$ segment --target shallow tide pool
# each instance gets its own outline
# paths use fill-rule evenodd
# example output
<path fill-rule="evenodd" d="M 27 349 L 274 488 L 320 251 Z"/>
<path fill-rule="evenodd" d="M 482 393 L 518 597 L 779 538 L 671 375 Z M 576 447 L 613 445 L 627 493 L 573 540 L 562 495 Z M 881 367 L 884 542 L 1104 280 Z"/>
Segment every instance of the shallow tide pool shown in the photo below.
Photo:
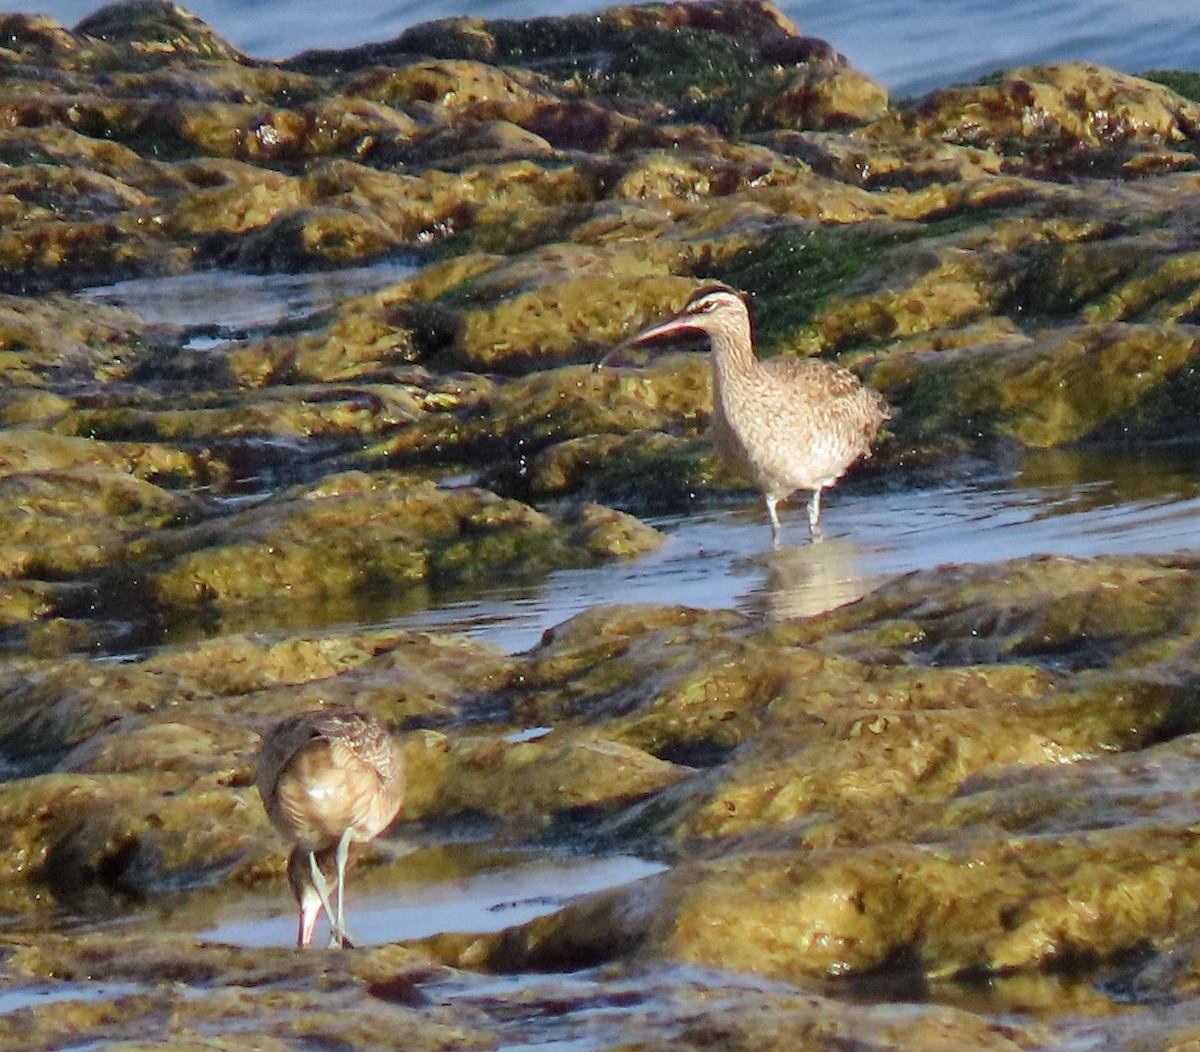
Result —
<path fill-rule="evenodd" d="M 814 615 L 856 600 L 894 575 L 950 563 L 986 563 L 1038 554 L 1080 556 L 1163 553 L 1200 546 L 1200 466 L 1190 452 L 1160 452 L 1138 456 L 1092 452 L 1060 452 L 1029 455 L 1013 475 L 893 492 L 834 491 L 822 515 L 824 541 L 810 543 L 802 501 L 794 501 L 783 510 L 785 545 L 773 553 L 765 511 L 753 498 L 692 514 L 650 519 L 667 536 L 660 549 L 640 558 L 589 569 L 554 572 L 537 586 L 500 586 L 465 601 L 449 603 L 399 617 L 397 623 L 420 628 L 465 631 L 516 653 L 535 645 L 545 630 L 597 604 L 644 602 L 735 609 L 773 619 Z"/>
<path fill-rule="evenodd" d="M 535 857 L 524 853 L 512 855 L 508 863 L 459 877 L 405 880 L 402 872 L 350 874 L 347 901 L 347 926 L 356 945 L 374 945 L 417 939 L 448 932 L 494 932 L 554 912 L 580 896 L 630 883 L 668 868 L 663 864 L 630 856 L 586 857 Z M 197 933 L 204 940 L 247 946 L 292 946 L 297 938 L 296 909 L 285 887 L 277 895 L 248 897 L 220 904 L 216 924 Z M 328 937 L 326 918 L 322 917 L 313 944 L 323 946 Z M 186 923 L 186 912 L 178 919 Z"/>

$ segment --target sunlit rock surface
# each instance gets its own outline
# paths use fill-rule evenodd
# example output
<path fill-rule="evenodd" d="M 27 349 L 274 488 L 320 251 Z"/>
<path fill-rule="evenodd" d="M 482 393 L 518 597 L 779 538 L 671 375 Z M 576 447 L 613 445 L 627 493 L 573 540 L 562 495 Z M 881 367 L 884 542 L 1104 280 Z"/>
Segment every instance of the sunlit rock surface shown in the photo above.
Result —
<path fill-rule="evenodd" d="M 404 614 L 489 587 L 641 555 L 663 539 L 636 514 L 690 508 L 747 487 L 712 455 L 708 361 L 682 343 L 591 366 L 610 347 L 717 278 L 749 291 L 761 354 L 823 356 L 853 367 L 900 409 L 876 453 L 842 485 L 903 487 L 937 472 L 999 470 L 1022 450 L 1197 441 L 1200 284 L 1197 81 L 1179 73 L 1148 80 L 1081 63 L 1029 68 L 900 102 L 762 1 L 614 6 L 595 15 L 507 22 L 465 17 L 412 27 L 396 39 L 268 63 L 242 56 L 212 28 L 170 3 L 112 4 L 70 29 L 41 14 L 0 14 L 0 826 L 0 903 L 5 911 L 0 1047 L 260 1045 L 451 1049 L 558 1043 L 581 1048 L 1184 1048 L 1195 1036 L 1200 912 L 1198 643 L 1200 565 L 1194 555 L 1031 558 L 910 573 L 845 607 L 798 619 L 613 601 L 556 626 L 524 654 L 395 624 Z M 409 770 L 408 825 L 361 854 L 350 892 L 365 878 L 402 900 L 406 827 L 432 883 L 465 881 L 472 865 L 433 852 L 457 842 L 490 852 L 640 855 L 665 868 L 569 904 L 570 887 L 534 920 L 337 953 L 234 947 L 202 936 L 223 908 L 263 894 L 286 904 L 283 851 L 254 795 L 253 751 L 273 720 L 326 703 L 366 708 L 396 731 Z M 356 277 L 302 306 L 216 291 L 195 307 L 181 282 L 231 270 L 272 279 L 318 273 Z M 121 307 L 121 279 L 156 281 Z"/>

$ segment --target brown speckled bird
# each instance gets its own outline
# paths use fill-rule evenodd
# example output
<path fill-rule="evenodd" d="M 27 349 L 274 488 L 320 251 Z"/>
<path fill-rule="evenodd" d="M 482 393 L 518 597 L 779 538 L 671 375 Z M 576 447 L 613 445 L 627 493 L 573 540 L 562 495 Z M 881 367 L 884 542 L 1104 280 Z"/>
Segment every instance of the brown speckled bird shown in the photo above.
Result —
<path fill-rule="evenodd" d="M 871 443 L 893 411 L 881 395 L 863 384 L 851 371 L 819 359 L 777 359 L 760 362 L 753 352 L 749 314 L 743 297 L 729 286 L 712 282 L 697 289 L 681 312 L 626 339 L 598 362 L 597 369 L 622 349 L 670 333 L 690 331 L 706 334 L 711 344 L 713 379 L 713 434 L 718 452 L 734 467 L 749 475 L 763 494 L 771 524 L 773 545 L 778 548 L 782 533 L 776 506 L 798 490 L 811 491 L 807 514 L 813 539 L 820 539 L 821 491 L 836 482 L 857 459 L 870 455 Z"/>
<path fill-rule="evenodd" d="M 322 907 L 330 920 L 331 946 L 349 945 L 344 919 L 344 893 L 349 844 L 372 840 L 386 829 L 400 812 L 405 792 L 404 766 L 395 742 L 374 717 L 358 712 L 318 710 L 283 719 L 263 738 L 258 755 L 257 784 L 267 815 L 278 830 L 293 844 L 287 864 L 288 879 L 299 905 L 298 947 L 309 944 Z M 330 887 L 337 895 L 336 913 L 331 905 Z"/>

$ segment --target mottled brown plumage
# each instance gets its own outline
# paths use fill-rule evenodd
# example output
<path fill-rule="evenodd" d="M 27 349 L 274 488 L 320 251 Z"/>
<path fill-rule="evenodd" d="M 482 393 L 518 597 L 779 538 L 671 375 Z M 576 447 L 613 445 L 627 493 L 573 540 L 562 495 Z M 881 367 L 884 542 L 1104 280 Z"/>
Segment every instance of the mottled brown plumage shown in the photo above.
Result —
<path fill-rule="evenodd" d="M 374 839 L 392 823 L 402 807 L 405 789 L 404 767 L 394 740 L 374 718 L 359 712 L 318 710 L 283 719 L 263 738 L 258 755 L 257 785 L 268 816 L 277 829 L 293 844 L 288 861 L 288 877 L 300 909 L 298 945 L 308 945 L 322 907 L 329 916 L 332 946 L 347 944 L 344 922 L 344 887 L 349 844 Z M 336 913 L 330 903 L 330 884 L 337 893 Z"/>
<path fill-rule="evenodd" d="M 714 439 L 719 452 L 731 465 L 747 474 L 762 492 L 771 521 L 773 545 L 779 546 L 781 530 L 776 505 L 798 490 L 811 491 L 808 514 L 813 539 L 819 539 L 820 492 L 838 480 L 855 461 L 870 454 L 871 443 L 892 411 L 881 395 L 865 386 L 851 371 L 819 359 L 758 360 L 753 353 L 749 315 L 744 299 L 730 287 L 716 283 L 699 288 L 678 315 L 637 333 L 612 350 L 601 362 L 625 347 L 673 332 L 689 331 L 707 334 L 712 347 Z"/>

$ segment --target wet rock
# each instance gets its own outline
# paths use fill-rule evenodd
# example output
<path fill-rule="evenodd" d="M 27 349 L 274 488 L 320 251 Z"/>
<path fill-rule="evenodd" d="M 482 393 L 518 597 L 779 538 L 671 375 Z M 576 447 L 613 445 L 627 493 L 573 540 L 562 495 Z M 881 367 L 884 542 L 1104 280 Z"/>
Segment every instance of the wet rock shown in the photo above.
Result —
<path fill-rule="evenodd" d="M 461 453 L 470 450 L 502 451 L 520 463 L 553 442 L 605 432 L 625 432 L 667 428 L 693 435 L 705 424 L 711 405 L 710 370 L 705 356 L 675 356 L 664 357 L 645 370 L 606 369 L 596 374 L 589 366 L 577 366 L 533 374 L 506 384 L 492 399 L 458 414 L 433 417 L 390 438 L 373 452 L 403 461 L 432 454 Z"/>
<path fill-rule="evenodd" d="M 265 226 L 281 215 L 311 202 L 312 198 L 300 180 L 283 174 L 234 163 L 193 167 L 188 174 L 201 187 L 181 197 L 165 220 L 169 230 L 185 235 L 240 234 Z"/>
<path fill-rule="evenodd" d="M 495 1046 L 491 1036 L 441 1010 L 391 1004 L 367 994 L 367 984 L 386 971 L 392 978 L 406 972 L 425 979 L 435 973 L 424 956 L 393 949 L 337 957 L 322 953 L 324 980 L 302 993 L 295 986 L 310 984 L 313 960 L 288 949 L 259 949 L 200 943 L 192 936 L 174 937 L 160 931 L 119 936 L 82 934 L 75 939 L 15 940 L 11 943 L 11 975 L 44 982 L 49 975 L 51 992 L 66 997 L 46 1003 L 31 989 L 30 1005 L 7 1017 L 0 1038 L 0 1047 L 16 1049 L 33 1041 L 49 1045 L 81 1032 L 133 1048 L 193 1048 L 197 1031 L 223 1044 L 251 1041 L 263 1049 L 282 1049 L 298 1042 L 327 1043 L 345 1038 L 364 1048 L 382 1048 L 398 1040 L 414 1050 L 482 1049 Z M 131 983 L 150 985 L 146 995 L 128 995 L 123 989 Z"/>
<path fill-rule="evenodd" d="M 0 359 L 5 364 L 1 376 L 11 398 L 18 389 L 31 396 L 36 388 L 46 407 L 51 393 L 44 389 L 54 384 L 66 385 L 83 381 L 114 382 L 128 377 L 136 361 L 149 349 L 171 344 L 177 335 L 168 327 L 149 326 L 131 312 L 96 304 L 84 304 L 59 296 L 33 298 L 0 296 Z M 11 423 L 23 423 L 17 413 Z"/>
<path fill-rule="evenodd" d="M 415 1050 L 490 1048 L 510 1036 L 514 1027 L 574 1040 L 602 1040 L 649 1049 L 713 1047 L 783 1049 L 855 1035 L 897 1049 L 1018 1049 L 1053 1040 L 1045 1025 L 981 1023 L 964 1010 L 941 1006 L 849 1005 L 833 998 L 780 985 L 769 989 L 671 968 L 654 974 L 646 969 L 566 977 L 534 976 L 507 982 L 503 995 L 470 975 L 431 965 L 429 955 L 393 947 L 360 950 L 350 954 L 230 947 L 144 932 L 119 936 L 83 932 L 74 942 L 91 975 L 111 987 L 123 982 L 160 981 L 147 997 L 93 997 L 65 1015 L 62 1004 L 37 1004 L 9 1016 L 12 1048 L 18 1037 L 54 1042 L 70 1027 L 83 1026 L 133 1047 L 184 1047 L 196 1029 L 232 1041 L 250 1039 L 270 1050 L 298 1040 L 327 1041 L 335 1031 L 330 1018 L 343 1019 L 335 1033 L 365 1048 L 383 1048 L 398 1038 Z M 99 992 L 85 985 L 67 939 L 11 939 L 14 985 L 20 991 L 32 979 L 54 974 L 50 993 Z M 321 958 L 321 989 L 307 989 L 315 957 Z M 435 1002 L 447 989 L 456 993 L 453 1009 Z M 164 982 L 210 990 L 192 997 Z"/>
<path fill-rule="evenodd" d="M 555 101 L 555 97 L 535 75 L 519 69 L 506 70 L 481 62 L 451 60 L 435 62 L 418 62 L 395 69 L 378 69 L 349 81 L 345 87 L 346 94 L 374 100 L 392 107 L 401 107 L 416 102 L 430 104 L 443 115 L 447 123 L 474 124 L 500 120 L 520 125 L 542 104 Z"/>
<path fill-rule="evenodd" d="M 939 185 L 966 180 L 977 180 L 1000 174 L 1002 163 L 1000 156 L 992 150 L 944 143 L 931 143 L 917 139 L 881 139 L 864 134 L 803 133 L 788 131 L 771 135 L 770 144 L 777 152 L 797 156 L 821 175 L 835 178 L 842 182 L 870 187 Z"/>
<path fill-rule="evenodd" d="M 52 288 L 76 288 L 171 267 L 172 255 L 170 249 L 145 234 L 133 224 L 126 226 L 110 220 L 40 220 L 35 218 L 7 225 L 0 235 L 0 269 L 5 275 L 0 289 L 24 294 Z"/>
<path fill-rule="evenodd" d="M 447 358 L 454 365 L 480 371 L 524 372 L 533 364 L 560 361 L 566 357 L 598 357 L 604 347 L 616 342 L 631 312 L 651 290 L 646 277 L 639 274 L 618 285 L 609 278 L 580 277 L 559 282 L 550 289 L 543 288 L 507 297 L 489 309 L 470 311 L 461 320 L 462 330 L 454 348 L 448 349 Z"/>
<path fill-rule="evenodd" d="M 875 592 L 861 604 L 831 614 L 822 623 L 831 644 L 842 652 L 854 652 L 859 642 L 839 635 L 839 625 L 853 626 L 861 616 L 874 624 L 861 639 L 866 653 L 888 633 L 887 622 L 892 621 L 893 645 L 935 661 L 949 660 L 958 663 L 1036 658 L 1072 667 L 1102 666 L 1148 640 L 1190 632 L 1192 558 L 1184 555 L 1130 560 L 1103 558 L 1085 560 L 1059 556 L 1041 556 L 1009 563 L 951 568 L 933 575 L 940 585 L 926 592 L 932 578 L 923 573 L 901 577 Z M 797 638 L 812 639 L 805 629 Z M 908 591 L 915 586 L 920 598 Z"/>
<path fill-rule="evenodd" d="M 903 953 L 913 953 L 925 971 L 946 973 L 982 967 L 1000 969 L 1044 966 L 1057 960 L 1104 959 L 1146 938 L 1173 936 L 1183 918 L 1172 903 L 1191 899 L 1193 836 L 1179 829 L 1157 832 L 1116 832 L 1104 838 L 1062 838 L 1052 843 L 1021 838 L 962 849 L 943 846 L 893 846 L 857 853 L 853 860 L 835 853 L 782 864 L 778 858 L 751 857 L 673 873 L 661 929 L 666 951 L 694 963 L 718 960 L 777 975 L 868 971 Z M 741 956 L 735 947 L 756 944 L 752 955 Z"/>
<path fill-rule="evenodd" d="M 543 159 L 555 156 L 555 148 L 545 138 L 508 121 L 497 120 L 468 127 L 460 132 L 453 131 L 427 139 L 421 143 L 421 155 L 429 161 L 446 163 L 455 167 L 462 166 L 491 165 L 526 159 Z"/>
<path fill-rule="evenodd" d="M 586 612 L 551 630 L 530 653 L 521 674 L 525 689 L 511 711 L 522 723 L 558 725 L 564 722 L 606 727 L 623 740 L 658 755 L 685 759 L 694 753 L 727 751 L 753 734 L 775 679 L 739 635 L 745 620 L 729 611 L 704 611 L 675 608 L 621 606 Z"/>
<path fill-rule="evenodd" d="M 1114 149 L 1123 157 L 1139 149 L 1182 142 L 1195 134 L 1200 112 L 1194 104 L 1161 85 L 1084 62 L 1017 69 L 1002 75 L 997 83 L 949 89 L 932 93 L 913 107 L 883 118 L 879 131 L 902 130 L 902 134 L 991 148 L 1015 157 L 1015 166 L 1046 170 L 1065 169 L 1087 170 L 1103 162 L 1102 150 Z"/>
<path fill-rule="evenodd" d="M 499 572 L 515 574 L 562 565 L 578 565 L 594 532 L 611 524 L 584 520 L 577 534 L 530 507 L 475 489 L 439 490 L 435 485 L 403 476 L 351 473 L 329 478 L 215 525 L 201 527 L 205 540 L 180 536 L 166 539 L 166 547 L 184 550 L 169 565 L 150 574 L 148 583 L 156 605 L 169 616 L 202 607 L 222 608 L 269 600 L 285 593 L 293 598 L 363 594 L 414 586 L 418 582 L 460 582 Z M 636 531 L 640 551 L 658 535 L 643 529 Z M 148 544 L 145 555 L 162 558 L 163 552 Z"/>
<path fill-rule="evenodd" d="M 709 967 L 733 968 L 783 979 L 870 974 L 883 967 L 946 976 L 984 969 L 1009 970 L 1080 965 L 1126 954 L 1144 939 L 1174 940 L 1182 924 L 1190 934 L 1195 919 L 1177 904 L 1194 898 L 1194 835 L 1179 827 L 1053 839 L 1014 837 L 962 844 L 894 844 L 850 852 L 830 850 L 798 856 L 745 854 L 717 861 L 685 865 L 619 890 L 590 896 L 559 914 L 474 943 L 462 962 L 516 970 L 544 967 L 569 968 L 633 952 Z"/>
<path fill-rule="evenodd" d="M 1192 363 L 1197 352 L 1196 333 L 1188 326 L 1165 332 L 1157 327 L 1115 324 L 1045 331 L 1018 349 L 1007 343 L 940 351 L 921 360 L 919 380 L 911 362 L 899 367 L 908 373 L 910 384 L 883 369 L 875 379 L 906 405 L 913 405 L 917 434 L 956 434 L 969 440 L 982 436 L 1010 435 L 1026 446 L 1044 448 L 1117 433 L 1162 434 L 1169 414 L 1174 435 L 1187 434 L 1183 418 L 1170 411 L 1174 402 L 1190 403 L 1192 395 Z"/>
<path fill-rule="evenodd" d="M 359 100 L 342 99 L 310 103 L 294 110 L 270 109 L 250 105 L 214 104 L 181 106 L 173 127 L 162 131 L 165 136 L 176 135 L 196 152 L 212 157 L 228 158 L 254 164 L 279 163 L 317 157 L 330 153 L 358 152 L 377 137 L 406 139 L 412 135 L 416 124 L 403 114 Z"/>
<path fill-rule="evenodd" d="M 414 818 L 488 815 L 547 825 L 563 813 L 586 809 L 616 810 L 687 778 L 690 771 L 633 747 L 585 733 L 553 733 L 530 742 L 464 738 L 441 745 L 446 754 L 439 764 L 441 779 L 429 777 L 428 766 L 405 807 Z M 439 743 L 425 743 L 425 752 Z"/>
<path fill-rule="evenodd" d="M 25 214 L 11 218 L 46 219 L 52 214 L 44 205 L 54 208 L 61 217 L 80 218 L 149 207 L 151 199 L 132 187 L 110 176 L 56 165 L 30 165 L 7 169 L 0 180 L 0 194 L 22 202 Z"/>
<path fill-rule="evenodd" d="M 809 129 L 815 130 L 836 129 L 862 125 L 883 117 L 888 111 L 888 96 L 886 90 L 870 77 L 845 65 L 830 70 L 815 64 L 806 64 L 799 67 L 778 93 L 773 93 L 769 100 L 757 108 L 753 121 L 758 127 Z"/>
<path fill-rule="evenodd" d="M 523 126 L 558 149 L 565 150 L 583 150 L 589 152 L 612 151 L 635 145 L 638 138 L 646 134 L 641 124 L 634 118 L 587 100 L 572 101 L 556 104 L 542 104 L 523 121 Z"/>
<path fill-rule="evenodd" d="M 181 59 L 221 59 L 241 61 L 244 57 L 224 41 L 203 22 L 179 6 L 166 0 L 152 0 L 148 3 L 118 2 L 102 7 L 76 25 L 73 33 L 104 41 L 122 50 L 126 47 L 125 57 L 130 58 L 141 52 L 149 54 L 154 64 L 160 64 L 164 54 Z"/>
<path fill-rule="evenodd" d="M 586 435 L 552 444 L 520 466 L 525 469 L 516 479 L 502 472 L 494 477 L 505 492 L 527 493 L 536 498 L 565 495 L 582 495 L 642 513 L 688 510 L 698 503 L 701 494 L 715 490 L 752 488 L 752 481 L 734 475 L 704 439 L 688 439 L 653 429 L 625 435 Z"/>
<path fill-rule="evenodd" d="M 114 404 L 101 409 L 72 410 L 61 413 L 55 423 L 57 432 L 101 439 L 136 439 L 164 443 L 202 442 L 221 448 L 240 441 L 267 440 L 312 440 L 356 446 L 366 437 L 386 433 L 423 416 L 420 402 L 404 387 L 388 385 L 363 385 L 336 390 L 278 385 L 263 390 L 190 399 L 180 396 L 138 397 L 135 405 Z M 353 370 L 349 362 L 341 362 L 346 373 Z"/>
<path fill-rule="evenodd" d="M 38 430 L 7 429 L 0 431 L 0 477 L 36 472 L 59 471 L 80 468 L 95 468 L 121 471 L 157 484 L 169 484 L 176 481 L 200 485 L 209 484 L 223 477 L 222 466 L 203 453 L 192 453 L 176 448 L 136 442 L 102 442 L 89 439 L 64 436 Z"/>
<path fill-rule="evenodd" d="M 153 770 L 163 757 L 158 743 L 164 734 L 196 734 L 229 750 L 222 754 L 207 747 L 175 756 L 170 766 L 198 777 L 211 775 L 213 760 L 232 766 L 236 783 L 250 770 L 251 754 L 241 728 L 259 729 L 288 713 L 327 704 L 370 708 L 386 721 L 444 720 L 455 713 L 464 691 L 500 688 L 510 666 L 492 649 L 455 637 L 428 637 L 403 631 L 376 630 L 278 638 L 228 635 L 214 641 L 163 650 L 139 661 L 103 666 L 79 657 L 37 661 L 17 669 L 4 685 L 5 717 L 0 733 L 6 756 L 13 762 L 43 768 L 61 761 L 64 770 L 133 770 L 140 754 L 142 768 Z M 127 749 L 119 739 L 127 730 L 136 742 Z M 176 721 L 187 725 L 182 731 L 171 728 Z M 198 712 L 184 717 L 191 704 Z M 228 720 L 213 715 L 223 709 Z"/>
<path fill-rule="evenodd" d="M 63 472 L 9 475 L 0 479 L 0 529 L 4 538 L 0 545 L 0 572 L 6 577 L 61 579 L 76 575 L 86 568 L 111 562 L 128 539 L 186 518 L 193 506 L 189 500 L 119 471 L 76 469 Z"/>
<path fill-rule="evenodd" d="M 316 206 L 297 213 L 284 214 L 248 236 L 221 248 L 218 257 L 222 265 L 257 273 L 285 272 L 316 267 L 346 265 L 374 260 L 402 246 L 403 241 L 377 216 L 330 206 Z"/>

